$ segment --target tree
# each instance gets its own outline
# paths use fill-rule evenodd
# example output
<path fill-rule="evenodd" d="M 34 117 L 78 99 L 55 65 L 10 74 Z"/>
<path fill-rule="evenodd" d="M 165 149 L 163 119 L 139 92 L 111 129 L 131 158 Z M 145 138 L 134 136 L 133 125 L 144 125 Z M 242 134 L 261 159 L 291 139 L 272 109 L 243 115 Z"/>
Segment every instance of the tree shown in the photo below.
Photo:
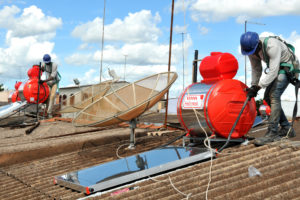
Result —
<path fill-rule="evenodd" d="M 0 84 L 0 91 L 4 91 L 4 89 L 3 84 Z"/>

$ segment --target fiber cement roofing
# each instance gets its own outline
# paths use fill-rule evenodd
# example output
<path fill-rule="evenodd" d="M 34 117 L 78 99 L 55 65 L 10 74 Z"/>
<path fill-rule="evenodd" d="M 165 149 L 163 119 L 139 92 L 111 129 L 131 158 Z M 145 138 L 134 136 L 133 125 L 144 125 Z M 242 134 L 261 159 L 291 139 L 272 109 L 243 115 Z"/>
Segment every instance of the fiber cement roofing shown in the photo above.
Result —
<path fill-rule="evenodd" d="M 245 146 L 238 145 L 227 148 L 213 160 L 199 163 L 167 173 L 124 186 L 137 188 L 128 191 L 117 188 L 109 192 L 96 196 L 86 196 L 82 193 L 53 184 L 53 177 L 61 174 L 117 159 L 116 150 L 119 146 L 128 142 L 130 130 L 126 128 L 112 127 L 105 129 L 83 128 L 79 130 L 66 122 L 50 122 L 44 123 L 29 136 L 24 135 L 24 128 L 13 129 L 1 128 L 0 157 L 0 180 L 1 184 L 0 199 L 76 199 L 80 198 L 97 199 L 180 199 L 188 198 L 193 199 L 205 199 L 210 174 L 211 180 L 207 194 L 209 199 L 300 199 L 300 143 L 299 137 L 300 124 L 297 120 L 295 127 L 298 134 L 296 138 L 281 141 L 260 147 L 255 147 L 251 142 Z M 157 136 L 148 135 L 146 129 L 139 129 L 137 136 L 137 148 L 133 151 L 126 150 L 122 147 L 118 153 L 123 156 L 128 156 L 154 148 L 178 136 L 182 132 L 173 132 Z M 261 135 L 265 132 L 264 125 L 248 132 L 250 137 L 255 137 Z M 261 172 L 262 176 L 249 177 L 248 170 L 249 166 L 253 166 Z M 115 191 L 127 191 L 116 195 L 110 196 Z M 182 141 L 178 141 L 174 144 L 182 145 Z M 13 159 L 15 162 L 9 162 L 6 158 Z M 14 152 L 9 158 L 7 154 Z M 171 121 L 176 119 L 169 117 Z"/>

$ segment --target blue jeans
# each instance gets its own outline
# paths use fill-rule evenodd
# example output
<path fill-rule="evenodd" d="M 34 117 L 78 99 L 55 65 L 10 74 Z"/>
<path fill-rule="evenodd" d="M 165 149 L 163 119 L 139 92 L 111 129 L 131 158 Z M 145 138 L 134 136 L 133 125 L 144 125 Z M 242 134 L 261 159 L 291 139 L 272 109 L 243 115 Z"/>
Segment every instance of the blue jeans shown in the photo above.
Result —
<path fill-rule="evenodd" d="M 266 101 L 271 107 L 271 114 L 269 120 L 268 119 L 269 123 L 268 131 L 271 131 L 275 133 L 278 132 L 278 125 L 280 124 L 281 127 L 291 126 L 287 119 L 281 106 L 281 96 L 287 87 L 289 83 L 289 81 L 286 75 L 287 74 L 279 74 L 277 78 L 267 87 L 265 91 L 264 98 Z"/>

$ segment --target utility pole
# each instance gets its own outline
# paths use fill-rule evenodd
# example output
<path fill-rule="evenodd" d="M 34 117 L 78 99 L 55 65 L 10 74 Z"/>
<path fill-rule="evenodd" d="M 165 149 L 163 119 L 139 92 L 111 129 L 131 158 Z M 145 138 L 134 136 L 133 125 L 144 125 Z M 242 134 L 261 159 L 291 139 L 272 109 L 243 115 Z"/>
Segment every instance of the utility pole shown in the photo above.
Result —
<path fill-rule="evenodd" d="M 127 56 L 129 55 L 124 55 L 125 59 L 124 66 L 124 80 L 125 82 L 126 74 L 126 66 Z"/>
<path fill-rule="evenodd" d="M 171 18 L 170 31 L 170 35 L 169 52 L 168 68 L 168 72 L 170 72 L 171 65 L 171 61 L 172 45 L 172 41 L 173 25 L 174 8 L 174 0 L 172 0 Z M 165 119 L 164 123 L 164 127 L 167 127 L 167 123 L 168 109 L 169 89 L 167 92 L 166 98 Z M 168 75 L 168 83 L 169 81 L 169 73 Z"/>
<path fill-rule="evenodd" d="M 185 62 L 184 49 L 184 34 L 187 34 L 183 32 L 179 34 L 183 35 L 182 36 L 182 51 L 183 65 L 182 70 L 183 84 L 183 91 L 185 87 L 184 86 L 184 75 L 185 77 L 184 73 L 185 69 L 184 71 L 185 67 L 185 63 L 183 62 Z"/>
<path fill-rule="evenodd" d="M 244 30 L 246 34 L 247 30 L 247 23 L 250 24 L 262 25 L 266 25 L 266 24 L 255 22 L 245 20 L 244 27 L 245 30 Z M 245 56 L 245 85 L 247 85 L 247 65 L 246 64 L 247 60 L 247 56 Z"/>
<path fill-rule="evenodd" d="M 102 80 L 102 73 L 103 57 L 104 41 L 104 26 L 105 18 L 105 14 L 106 0 L 104 0 L 103 16 L 102 31 L 102 39 L 101 54 L 101 58 L 100 73 L 100 84 Z"/>

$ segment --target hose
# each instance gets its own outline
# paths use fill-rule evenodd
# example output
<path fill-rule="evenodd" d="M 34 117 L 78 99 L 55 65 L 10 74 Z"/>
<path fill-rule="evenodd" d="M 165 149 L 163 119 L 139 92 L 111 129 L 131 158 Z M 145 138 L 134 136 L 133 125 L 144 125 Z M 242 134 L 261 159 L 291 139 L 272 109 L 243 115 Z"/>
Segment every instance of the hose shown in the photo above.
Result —
<path fill-rule="evenodd" d="M 226 143 L 217 151 L 220 152 L 228 145 L 228 144 L 231 138 L 231 136 L 241 116 L 248 102 L 251 98 L 249 97 L 248 96 L 244 103 L 242 108 L 233 126 L 232 127 L 232 128 L 227 138 Z"/>

